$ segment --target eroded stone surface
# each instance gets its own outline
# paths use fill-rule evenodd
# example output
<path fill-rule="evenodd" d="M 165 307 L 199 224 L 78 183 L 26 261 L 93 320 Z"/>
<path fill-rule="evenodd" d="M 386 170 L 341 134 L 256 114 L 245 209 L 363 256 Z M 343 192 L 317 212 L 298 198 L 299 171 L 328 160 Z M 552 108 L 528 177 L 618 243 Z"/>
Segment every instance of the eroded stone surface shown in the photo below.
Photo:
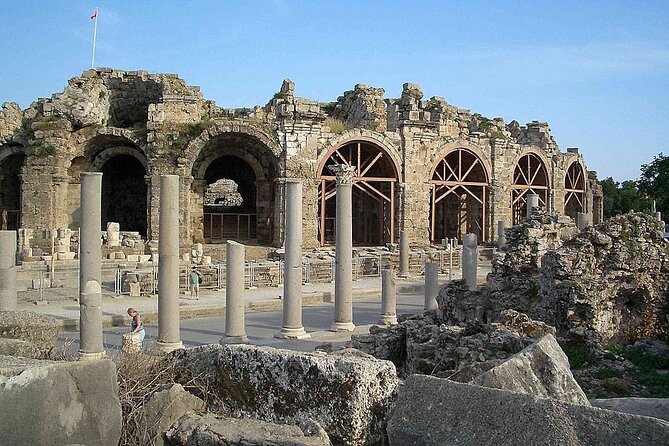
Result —
<path fill-rule="evenodd" d="M 228 406 L 223 409 L 238 417 L 246 416 L 277 423 L 297 423 L 302 419 L 309 418 L 319 423 L 328 434 L 333 444 L 351 445 L 376 444 L 382 441 L 386 415 L 398 382 L 394 366 L 391 362 L 346 354 L 334 355 L 302 353 L 247 345 L 209 345 L 190 350 L 177 351 L 172 354 L 179 374 L 185 379 L 195 376 L 202 380 L 204 385 Z"/>
<path fill-rule="evenodd" d="M 0 312 L 0 337 L 20 340 L 29 343 L 34 347 L 36 357 L 47 357 L 54 347 L 58 336 L 62 328 L 55 318 L 31 312 L 22 311 L 12 312 L 9 311 L 5 312 Z M 27 349 L 22 351 L 27 354 Z"/>

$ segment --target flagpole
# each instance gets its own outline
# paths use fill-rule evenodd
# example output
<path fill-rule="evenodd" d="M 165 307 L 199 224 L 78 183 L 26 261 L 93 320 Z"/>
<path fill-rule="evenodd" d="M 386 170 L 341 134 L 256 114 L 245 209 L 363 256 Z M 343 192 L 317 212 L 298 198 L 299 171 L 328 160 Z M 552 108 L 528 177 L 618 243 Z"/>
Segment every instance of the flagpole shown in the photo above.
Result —
<path fill-rule="evenodd" d="M 97 27 L 98 21 L 98 17 L 99 11 L 98 13 L 98 8 L 96 8 L 95 13 L 94 35 L 93 38 L 92 56 L 91 65 L 91 69 L 94 69 L 95 51 L 96 43 Z"/>

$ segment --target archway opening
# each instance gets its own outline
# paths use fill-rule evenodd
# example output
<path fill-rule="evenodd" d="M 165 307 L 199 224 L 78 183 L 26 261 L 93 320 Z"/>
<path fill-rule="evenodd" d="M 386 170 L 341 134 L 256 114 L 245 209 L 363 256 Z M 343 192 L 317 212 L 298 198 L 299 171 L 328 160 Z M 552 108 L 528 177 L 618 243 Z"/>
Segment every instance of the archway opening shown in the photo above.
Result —
<path fill-rule="evenodd" d="M 486 234 L 486 201 L 489 182 L 487 171 L 480 158 L 469 149 L 459 148 L 450 152 L 439 161 L 433 170 L 431 180 L 430 233 L 431 242 L 437 243 L 446 238 L 456 238 L 461 241 L 466 233 L 476 234 L 479 242 L 485 242 Z"/>
<path fill-rule="evenodd" d="M 319 207 L 319 237 L 321 245 L 335 242 L 336 196 L 336 187 L 335 178 L 328 166 L 343 164 L 355 167 L 352 185 L 353 245 L 362 246 L 376 246 L 395 241 L 396 220 L 395 211 L 398 176 L 398 170 L 388 153 L 377 145 L 363 141 L 352 141 L 329 152 L 319 171 L 321 182 L 318 193 Z"/>
<path fill-rule="evenodd" d="M 535 194 L 539 196 L 539 204 L 548 210 L 548 197 L 549 183 L 547 170 L 545 165 L 539 156 L 533 153 L 528 153 L 519 159 L 514 169 L 512 189 L 512 209 L 513 225 L 518 224 L 526 219 L 527 211 L 527 198 L 528 194 Z"/>
<path fill-rule="evenodd" d="M 112 156 L 99 168 L 102 173 L 102 229 L 105 230 L 108 222 L 118 222 L 122 231 L 138 231 L 143 237 L 147 237 L 147 197 L 146 170 L 142 163 L 134 156 L 125 154 Z"/>
<path fill-rule="evenodd" d="M 584 212 L 585 206 L 585 177 L 583 169 L 579 162 L 575 161 L 569 166 L 565 176 L 565 204 L 564 209 L 565 215 L 569 216 L 576 221 L 579 212 Z"/>
<path fill-rule="evenodd" d="M 0 161 L 0 229 L 5 230 L 18 230 L 21 226 L 21 172 L 26 156 L 21 153 L 14 153 Z"/>
<path fill-rule="evenodd" d="M 206 185 L 204 195 L 204 240 L 209 243 L 221 242 L 228 239 L 242 240 L 246 241 L 257 239 L 257 203 L 256 176 L 251 166 L 241 158 L 230 155 L 225 155 L 214 160 L 207 168 L 204 177 Z"/>

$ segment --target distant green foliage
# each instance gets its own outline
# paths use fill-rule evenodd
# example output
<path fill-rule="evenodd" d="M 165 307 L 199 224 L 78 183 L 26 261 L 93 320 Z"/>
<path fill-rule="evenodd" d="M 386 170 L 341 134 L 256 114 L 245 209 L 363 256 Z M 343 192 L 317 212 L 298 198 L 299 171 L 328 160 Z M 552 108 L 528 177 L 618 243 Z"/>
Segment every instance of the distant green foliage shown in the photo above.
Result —
<path fill-rule="evenodd" d="M 593 353 L 591 349 L 585 345 L 580 344 L 576 345 L 571 345 L 567 343 L 560 343 L 561 347 L 568 358 L 570 365 L 572 369 L 577 369 L 582 368 L 588 364 L 593 360 Z"/>
<path fill-rule="evenodd" d="M 650 200 L 644 196 L 637 186 L 636 181 L 626 181 L 620 184 L 610 177 L 599 181 L 603 191 L 603 212 L 606 219 L 621 214 L 627 213 L 631 210 L 643 212 L 649 212 L 651 208 Z"/>
<path fill-rule="evenodd" d="M 637 182 L 637 186 L 640 192 L 649 200 L 656 200 L 657 211 L 667 216 L 669 211 L 669 158 L 661 153 L 654 157 L 652 163 L 641 165 L 641 176 Z"/>
<path fill-rule="evenodd" d="M 287 97 L 286 93 L 280 92 L 278 92 L 274 94 L 273 98 L 276 99 L 285 99 Z"/>
<path fill-rule="evenodd" d="M 321 107 L 323 110 L 327 115 L 331 115 L 333 114 L 337 104 L 336 102 L 331 102 L 326 104 Z"/>

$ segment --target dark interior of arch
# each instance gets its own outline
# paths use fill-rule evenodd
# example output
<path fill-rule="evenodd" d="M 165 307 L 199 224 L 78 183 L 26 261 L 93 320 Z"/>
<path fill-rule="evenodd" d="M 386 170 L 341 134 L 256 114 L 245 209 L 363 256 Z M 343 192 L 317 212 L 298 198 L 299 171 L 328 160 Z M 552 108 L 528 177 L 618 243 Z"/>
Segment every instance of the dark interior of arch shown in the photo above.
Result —
<path fill-rule="evenodd" d="M 229 179 L 234 181 L 239 186 L 237 190 L 242 197 L 242 201 L 241 206 L 228 207 L 224 209 L 227 212 L 255 212 L 256 206 L 256 178 L 252 168 L 248 163 L 239 157 L 229 155 L 225 155 L 218 158 L 211 163 L 206 170 L 204 178 L 207 186 L 221 179 Z M 221 208 L 216 208 L 216 212 L 221 212 Z"/>
<path fill-rule="evenodd" d="M 128 128 L 141 126 L 145 126 L 148 118 L 148 107 L 150 103 L 155 103 L 159 102 L 162 95 L 162 89 L 161 85 L 154 81 L 149 79 L 133 78 L 105 78 L 104 83 L 109 92 L 110 113 L 109 125 L 115 127 Z"/>
<path fill-rule="evenodd" d="M 20 228 L 21 185 L 20 176 L 22 167 L 25 160 L 25 155 L 21 154 L 12 154 L 0 163 L 0 229 L 15 230 Z"/>
<path fill-rule="evenodd" d="M 137 231 L 143 236 L 147 236 L 147 186 L 145 180 L 146 171 L 142 163 L 133 156 L 124 154 L 112 157 L 101 168 L 102 176 L 102 229 L 105 230 L 108 222 L 119 222 L 121 231 Z"/>

